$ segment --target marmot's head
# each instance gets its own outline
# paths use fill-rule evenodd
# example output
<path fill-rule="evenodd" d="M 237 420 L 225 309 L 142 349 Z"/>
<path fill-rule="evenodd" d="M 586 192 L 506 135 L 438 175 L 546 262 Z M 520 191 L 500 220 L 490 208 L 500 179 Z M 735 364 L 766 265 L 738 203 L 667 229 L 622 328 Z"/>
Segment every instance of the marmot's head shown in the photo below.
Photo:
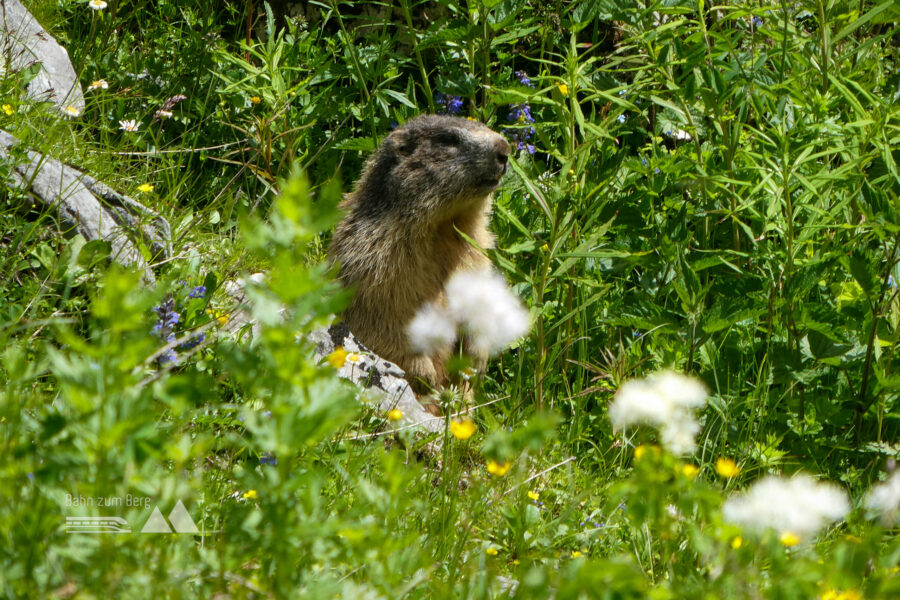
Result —
<path fill-rule="evenodd" d="M 354 193 L 355 209 L 374 215 L 390 212 L 399 217 L 421 220 L 430 216 L 439 219 L 474 209 L 482 204 L 490 193 L 496 188 L 507 169 L 510 146 L 504 137 L 478 122 L 458 117 L 425 115 L 410 121 L 392 132 L 368 161 Z"/>

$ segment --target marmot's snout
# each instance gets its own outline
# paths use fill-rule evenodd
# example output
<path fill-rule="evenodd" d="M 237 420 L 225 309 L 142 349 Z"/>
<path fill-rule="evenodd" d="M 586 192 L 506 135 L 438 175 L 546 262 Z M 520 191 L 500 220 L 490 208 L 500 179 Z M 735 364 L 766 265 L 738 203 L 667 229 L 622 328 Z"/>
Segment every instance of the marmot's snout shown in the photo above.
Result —
<path fill-rule="evenodd" d="M 508 159 L 510 150 L 510 146 L 507 140 L 501 135 L 494 132 L 490 132 L 492 137 L 487 154 L 485 168 L 486 178 L 488 182 L 494 186 L 498 185 L 501 179 L 505 174 L 508 168 Z"/>
<path fill-rule="evenodd" d="M 496 154 L 496 160 L 499 167 L 499 174 L 498 178 L 503 176 L 506 172 L 508 168 L 508 157 L 510 150 L 510 146 L 507 140 L 502 136 L 498 135 L 493 144 L 494 150 Z"/>

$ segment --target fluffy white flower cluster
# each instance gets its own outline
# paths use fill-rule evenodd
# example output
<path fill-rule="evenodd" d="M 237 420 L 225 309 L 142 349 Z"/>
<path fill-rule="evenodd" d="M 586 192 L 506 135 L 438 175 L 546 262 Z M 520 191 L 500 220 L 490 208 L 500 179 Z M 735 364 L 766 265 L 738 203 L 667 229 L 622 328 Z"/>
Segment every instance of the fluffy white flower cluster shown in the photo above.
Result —
<path fill-rule="evenodd" d="M 519 300 L 509 289 L 501 276 L 491 272 L 473 272 L 456 273 L 447 283 L 445 292 L 446 307 L 430 303 L 421 309 L 407 327 L 407 334 L 413 349 L 426 355 L 455 341 L 458 330 L 462 329 L 473 351 L 479 354 L 495 354 L 526 334 L 529 327 L 528 313 Z"/>
<path fill-rule="evenodd" d="M 671 453 L 680 454 L 692 452 L 695 446 L 695 437 L 700 427 L 692 411 L 705 405 L 707 394 L 706 390 L 702 383 L 696 379 L 668 371 L 649 375 L 646 379 L 628 381 L 620 387 L 609 407 L 609 417 L 615 429 L 623 429 L 636 424 L 647 424 L 657 428 L 660 432 L 660 441 Z"/>
<path fill-rule="evenodd" d="M 900 511 L 900 470 L 897 470 L 885 481 L 873 487 L 870 491 L 866 498 L 865 503 L 866 508 L 880 513 L 882 521 L 885 525 L 889 525 L 895 522 Z"/>
<path fill-rule="evenodd" d="M 761 531 L 770 528 L 781 534 L 793 534 L 802 539 L 807 539 L 815 535 L 821 528 L 844 517 L 850 509 L 848 496 L 842 489 L 831 483 L 817 481 L 807 474 L 798 474 L 789 478 L 773 476 L 768 476 L 756 482 L 746 491 L 727 500 L 723 507 L 723 515 L 726 520 L 748 530 Z"/>

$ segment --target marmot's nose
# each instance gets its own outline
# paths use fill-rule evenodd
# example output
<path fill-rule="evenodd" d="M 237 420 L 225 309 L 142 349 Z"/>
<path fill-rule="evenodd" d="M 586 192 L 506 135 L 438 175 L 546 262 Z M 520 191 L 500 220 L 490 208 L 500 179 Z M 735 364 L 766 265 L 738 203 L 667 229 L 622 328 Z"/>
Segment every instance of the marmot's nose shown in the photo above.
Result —
<path fill-rule="evenodd" d="M 510 148 L 510 146 L 506 139 L 501 136 L 496 136 L 493 146 L 496 153 L 496 157 L 499 165 L 505 169 L 508 159 Z"/>

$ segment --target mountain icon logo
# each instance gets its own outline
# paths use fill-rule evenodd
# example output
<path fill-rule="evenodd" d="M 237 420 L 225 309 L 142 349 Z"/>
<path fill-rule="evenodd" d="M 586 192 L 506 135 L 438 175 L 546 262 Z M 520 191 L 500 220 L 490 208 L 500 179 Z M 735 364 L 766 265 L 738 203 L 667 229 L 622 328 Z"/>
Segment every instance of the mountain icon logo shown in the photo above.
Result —
<path fill-rule="evenodd" d="M 182 501 L 179 499 L 175 506 L 168 516 L 168 522 L 157 506 L 155 506 L 150 516 L 141 531 L 143 533 L 185 533 L 196 534 L 200 533 L 195 523 L 188 512 Z"/>

